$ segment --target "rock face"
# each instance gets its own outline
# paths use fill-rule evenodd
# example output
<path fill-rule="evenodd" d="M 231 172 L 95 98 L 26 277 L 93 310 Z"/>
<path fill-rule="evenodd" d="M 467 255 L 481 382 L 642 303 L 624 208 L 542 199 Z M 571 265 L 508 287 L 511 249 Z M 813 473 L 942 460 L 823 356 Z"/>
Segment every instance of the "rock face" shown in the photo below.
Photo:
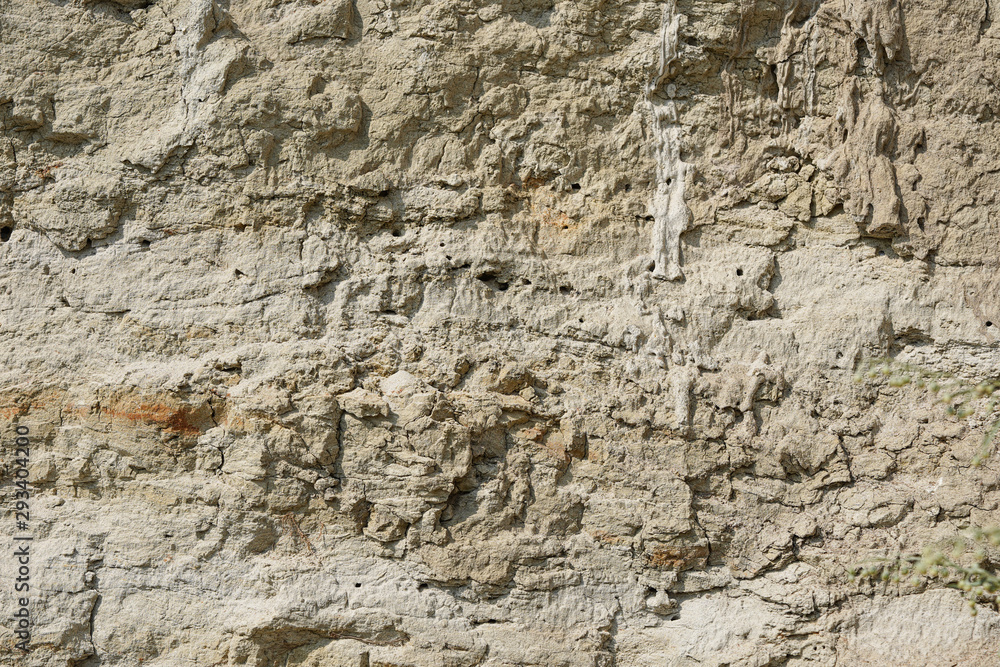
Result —
<path fill-rule="evenodd" d="M 865 358 L 889 356 L 975 379 L 1000 372 L 996 249 L 1000 236 L 1000 37 L 995 3 L 906 0 L 0 0 L 0 407 L 5 535 L 14 536 L 15 427 L 30 430 L 31 653 L 18 651 L 12 622 L 0 629 L 2 663 L 33 666 L 678 666 L 995 665 L 1000 615 L 986 609 L 973 619 L 955 591 L 848 582 L 847 566 L 951 536 L 963 526 L 998 523 L 997 462 L 970 469 L 985 421 L 955 421 L 919 390 L 851 380 Z M 17 607 L 15 558 L 0 558 L 4 619 Z"/>

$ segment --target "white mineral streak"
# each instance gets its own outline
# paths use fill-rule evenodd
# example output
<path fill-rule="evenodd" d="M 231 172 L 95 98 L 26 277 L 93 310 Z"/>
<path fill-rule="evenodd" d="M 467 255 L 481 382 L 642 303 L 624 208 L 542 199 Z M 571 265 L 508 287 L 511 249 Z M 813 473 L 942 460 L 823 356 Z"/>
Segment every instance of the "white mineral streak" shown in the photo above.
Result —
<path fill-rule="evenodd" d="M 680 16 L 676 11 L 675 0 L 671 0 L 664 9 L 660 34 L 659 66 L 656 77 L 647 87 L 646 96 L 652 115 L 655 165 L 655 190 L 649 205 L 649 212 L 654 218 L 652 249 L 654 261 L 653 277 L 673 281 L 683 277 L 680 262 L 680 236 L 690 227 L 691 213 L 684 200 L 685 188 L 692 166 L 680 159 L 682 131 L 675 102 L 676 88 L 670 81 L 676 74 L 679 62 L 678 49 L 678 35 Z"/>

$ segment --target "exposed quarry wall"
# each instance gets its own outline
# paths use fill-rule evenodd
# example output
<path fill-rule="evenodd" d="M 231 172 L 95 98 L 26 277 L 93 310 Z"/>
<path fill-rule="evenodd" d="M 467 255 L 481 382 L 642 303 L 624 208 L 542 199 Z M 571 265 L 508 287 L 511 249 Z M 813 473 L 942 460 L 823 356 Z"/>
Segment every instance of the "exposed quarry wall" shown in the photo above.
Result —
<path fill-rule="evenodd" d="M 0 662 L 29 666 L 342 666 L 993 665 L 1000 646 L 1000 614 L 986 609 L 973 619 L 953 590 L 849 582 L 844 568 L 874 554 L 912 550 L 970 524 L 998 524 L 997 461 L 970 469 L 984 421 L 951 419 L 920 390 L 851 379 L 859 361 L 884 355 L 974 378 L 1000 373 L 997 245 L 1000 240 L 1000 31 L 988 0 L 579 0 L 0 0 L 0 412 L 4 549 L 31 535 L 31 653 L 16 650 L 15 622 L 0 628 Z M 30 523 L 15 531 L 16 427 L 30 431 Z M 15 558 L 0 557 L 0 617 L 18 609 Z"/>

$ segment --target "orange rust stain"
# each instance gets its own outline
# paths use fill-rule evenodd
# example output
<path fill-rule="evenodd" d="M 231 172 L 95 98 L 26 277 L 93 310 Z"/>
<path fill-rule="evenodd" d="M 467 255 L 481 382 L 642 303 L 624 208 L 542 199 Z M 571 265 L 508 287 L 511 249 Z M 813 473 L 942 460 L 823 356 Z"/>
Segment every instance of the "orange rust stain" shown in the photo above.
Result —
<path fill-rule="evenodd" d="M 539 177 L 529 177 L 523 181 L 523 189 L 536 189 L 544 185 L 548 182 L 547 180 Z"/>
<path fill-rule="evenodd" d="M 543 440 L 542 445 L 547 452 L 555 459 L 563 463 L 569 463 L 571 459 L 569 452 L 567 452 L 564 439 L 561 433 L 549 433 Z"/>
<path fill-rule="evenodd" d="M 25 415 L 32 411 L 48 408 L 59 403 L 61 399 L 61 393 L 57 390 L 45 390 L 32 397 L 24 396 L 9 398 L 0 405 L 0 418 L 6 419 L 10 420 L 19 415 Z"/>
<path fill-rule="evenodd" d="M 48 165 L 41 169 L 36 170 L 33 172 L 36 177 L 43 179 L 48 179 L 53 178 L 52 172 L 64 164 L 61 162 L 58 162 Z"/>
<path fill-rule="evenodd" d="M 515 434 L 529 441 L 540 442 L 547 431 L 547 428 L 538 424 L 525 427 L 517 430 Z"/>
<path fill-rule="evenodd" d="M 190 406 L 182 404 L 178 406 L 155 402 L 147 402 L 128 400 L 124 400 L 110 406 L 101 406 L 102 415 L 113 419 L 123 419 L 135 422 L 139 422 L 171 432 L 183 435 L 198 435 L 203 431 L 195 422 L 194 409 Z"/>
<path fill-rule="evenodd" d="M 530 215 L 541 225 L 553 228 L 558 231 L 561 230 L 569 230 L 576 231 L 579 227 L 579 223 L 565 213 L 549 206 L 540 205 L 535 202 L 531 202 L 529 209 Z"/>
<path fill-rule="evenodd" d="M 81 418 L 87 416 L 91 411 L 91 405 L 82 405 L 74 403 L 68 403 L 62 407 L 63 415 L 74 415 Z"/>
<path fill-rule="evenodd" d="M 650 566 L 662 569 L 677 570 L 683 570 L 704 564 L 709 555 L 708 547 L 703 545 L 696 545 L 692 546 L 668 547 L 655 547 L 651 553 L 646 553 L 646 560 Z"/>
<path fill-rule="evenodd" d="M 242 416 L 233 414 L 229 416 L 222 422 L 225 427 L 232 430 L 249 430 L 248 426 L 251 422 Z"/>
<path fill-rule="evenodd" d="M 561 462 L 568 463 L 572 459 L 561 445 L 550 443 L 545 443 L 544 447 L 552 456 L 552 457 Z"/>
<path fill-rule="evenodd" d="M 119 419 L 142 423 L 182 435 L 197 435 L 203 432 L 211 420 L 211 408 L 206 404 L 189 404 L 178 401 L 174 403 L 154 400 L 143 400 L 139 397 L 129 396 L 113 398 L 106 403 L 96 403 L 67 401 L 66 391 L 54 389 L 42 391 L 32 396 L 7 396 L 0 400 L 0 419 L 11 420 L 38 410 L 48 410 L 61 413 L 63 419 L 84 421 L 96 419 L 114 420 Z"/>
<path fill-rule="evenodd" d="M 603 530 L 597 530 L 590 533 L 595 540 L 606 544 L 619 545 L 632 543 L 630 539 L 622 536 L 614 535 Z"/>
<path fill-rule="evenodd" d="M 546 207 L 539 213 L 540 223 L 555 226 L 565 230 L 578 228 L 578 224 L 565 213 Z"/>

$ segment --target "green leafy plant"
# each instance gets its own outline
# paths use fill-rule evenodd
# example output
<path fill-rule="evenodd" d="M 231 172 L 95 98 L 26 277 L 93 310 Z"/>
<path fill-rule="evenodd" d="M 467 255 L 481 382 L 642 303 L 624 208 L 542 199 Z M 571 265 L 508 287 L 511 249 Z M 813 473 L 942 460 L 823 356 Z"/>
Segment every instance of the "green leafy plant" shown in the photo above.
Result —
<path fill-rule="evenodd" d="M 992 419 L 979 451 L 970 463 L 977 468 L 994 452 L 997 436 L 1000 431 L 1000 415 L 996 415 L 1000 400 L 1000 379 L 972 383 L 945 372 L 936 372 L 892 360 L 877 359 L 869 361 L 866 367 L 858 371 L 854 377 L 856 382 L 877 379 L 885 379 L 890 387 L 903 387 L 911 384 L 920 389 L 925 389 L 936 398 L 936 402 L 944 405 L 946 414 L 964 419 L 980 413 Z"/>
<path fill-rule="evenodd" d="M 850 579 L 890 582 L 919 588 L 931 581 L 962 591 L 968 600 L 973 616 L 977 613 L 977 605 L 988 604 L 1000 609 L 1000 581 L 989 555 L 990 547 L 1000 546 L 1000 527 L 983 528 L 973 526 L 946 544 L 927 545 L 920 555 L 900 555 L 890 558 L 879 558 L 849 569 Z M 911 385 L 929 392 L 937 403 L 945 405 L 945 413 L 964 419 L 980 414 L 988 425 L 981 447 L 970 462 L 972 466 L 979 467 L 994 453 L 1000 425 L 1000 415 L 996 415 L 1000 399 L 1000 379 L 973 383 L 948 373 L 929 371 L 920 367 L 884 359 L 871 360 L 855 374 L 855 382 L 884 380 L 891 388 Z"/>
<path fill-rule="evenodd" d="M 849 571 L 850 580 L 854 581 L 866 579 L 907 585 L 915 589 L 921 588 L 932 580 L 963 592 L 968 600 L 972 615 L 976 615 L 978 604 L 988 604 L 998 608 L 998 594 L 1000 590 L 1000 578 L 991 568 L 987 552 L 988 546 L 1000 546 L 1000 527 L 986 529 L 971 528 L 952 540 L 948 548 L 936 545 L 926 547 L 921 555 L 899 556 L 894 558 L 874 559 Z"/>

